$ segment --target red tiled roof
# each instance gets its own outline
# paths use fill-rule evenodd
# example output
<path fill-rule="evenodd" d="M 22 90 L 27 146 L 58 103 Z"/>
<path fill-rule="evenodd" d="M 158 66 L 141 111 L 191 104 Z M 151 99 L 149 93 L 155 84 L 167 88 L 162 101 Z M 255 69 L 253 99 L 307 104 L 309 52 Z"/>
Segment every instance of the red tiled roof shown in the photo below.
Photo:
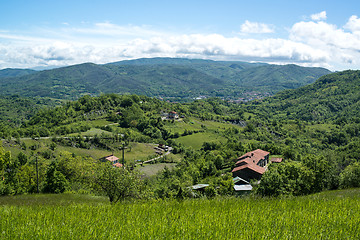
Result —
<path fill-rule="evenodd" d="M 122 168 L 123 166 L 124 165 L 120 163 L 116 163 L 112 165 L 115 167 Z"/>
<path fill-rule="evenodd" d="M 116 157 L 117 156 L 111 155 L 104 158 L 109 161 L 114 162 L 120 159 Z"/>
<path fill-rule="evenodd" d="M 237 167 L 235 167 L 232 171 L 232 172 L 236 172 L 247 168 L 260 174 L 262 174 L 267 170 L 263 167 L 262 167 L 250 162 L 250 163 Z"/>
<path fill-rule="evenodd" d="M 247 160 L 252 160 L 250 161 L 256 164 L 262 159 L 264 159 L 265 156 L 270 154 L 269 152 L 259 149 L 252 151 L 245 154 L 238 158 L 238 162 L 237 160 L 236 165 L 239 165 L 242 161 Z"/>
<path fill-rule="evenodd" d="M 268 155 L 270 154 L 269 152 L 259 149 L 252 151 L 245 154 L 238 158 L 238 161 L 236 162 L 236 166 L 232 171 L 233 173 L 244 169 L 249 169 L 262 175 L 266 170 L 267 169 L 263 167 L 258 165 L 259 161 L 263 159 Z"/>

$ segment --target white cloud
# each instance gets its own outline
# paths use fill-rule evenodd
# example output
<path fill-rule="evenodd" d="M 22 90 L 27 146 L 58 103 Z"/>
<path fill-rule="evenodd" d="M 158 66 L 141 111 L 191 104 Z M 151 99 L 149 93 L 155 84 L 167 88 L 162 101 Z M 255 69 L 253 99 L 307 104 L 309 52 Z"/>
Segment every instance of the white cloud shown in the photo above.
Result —
<path fill-rule="evenodd" d="M 149 26 L 121 26 L 106 22 L 75 28 L 70 26 L 64 26 L 60 29 L 52 30 L 43 29 L 35 34 L 29 33 L 17 34 L 11 31 L 0 30 L 0 69 L 8 67 L 16 67 L 23 68 L 48 65 L 61 66 L 86 62 L 105 63 L 128 59 L 147 57 L 180 57 L 251 61 L 260 61 L 281 64 L 293 63 L 308 66 L 321 66 L 336 69 L 360 68 L 360 19 L 356 16 L 351 16 L 345 26 L 340 27 L 321 21 L 303 21 L 295 23 L 290 29 L 288 38 L 272 38 L 256 39 L 248 38 L 243 35 L 235 37 L 229 37 L 219 34 L 176 34 L 164 31 L 159 31 Z M 274 26 L 246 21 L 242 27 L 242 32 L 253 33 L 261 33 L 274 31 Z"/>
<path fill-rule="evenodd" d="M 322 11 L 322 12 L 314 14 L 311 15 L 311 19 L 314 21 L 319 21 L 328 19 L 327 18 L 327 16 L 326 11 Z"/>
<path fill-rule="evenodd" d="M 359 39 L 351 33 L 344 32 L 343 30 L 334 25 L 323 22 L 300 22 L 293 25 L 290 37 L 292 40 L 304 42 L 317 47 L 328 46 L 334 46 L 334 47 L 347 49 L 348 48 L 353 48 L 360 49 L 360 44 Z"/>
<path fill-rule="evenodd" d="M 228 38 L 218 34 L 202 35 L 204 34 L 195 34 L 191 35 L 182 35 L 166 37 L 153 37 L 149 39 L 135 39 L 118 45 L 116 44 L 105 47 L 93 45 L 84 45 L 59 41 L 41 45 L 33 44 L 26 46 L 14 46 L 10 48 L 0 45 L 0 52 L 5 51 L 0 59 L 8 63 L 17 64 L 16 67 L 32 67 L 42 65 L 52 65 L 59 66 L 86 62 L 105 63 L 124 59 L 146 57 L 156 57 L 160 56 L 169 57 L 186 57 L 199 58 L 222 59 L 243 59 L 262 60 L 270 62 L 296 62 L 300 63 L 324 61 L 328 58 L 327 53 L 310 47 L 304 44 L 282 39 L 267 39 L 263 40 L 247 39 L 237 38 L 239 37 Z"/>
<path fill-rule="evenodd" d="M 322 21 L 318 22 L 301 22 L 294 24 L 290 32 L 290 40 L 303 43 L 314 48 L 327 52 L 329 56 L 328 62 L 330 62 L 334 65 L 343 66 L 342 68 L 359 68 L 360 63 L 358 59 L 360 58 L 360 35 L 356 32 L 359 26 L 358 23 L 358 18 L 353 16 L 344 27 L 355 32 L 347 32 L 337 26 Z"/>
<path fill-rule="evenodd" d="M 244 33 L 272 33 L 274 32 L 274 28 L 272 25 L 261 23 L 255 22 L 251 22 L 247 20 L 241 26 L 241 32 Z"/>
<path fill-rule="evenodd" d="M 360 32 L 360 19 L 355 15 L 354 15 L 350 17 L 348 21 L 344 27 L 346 29 L 348 29 L 353 32 Z"/>

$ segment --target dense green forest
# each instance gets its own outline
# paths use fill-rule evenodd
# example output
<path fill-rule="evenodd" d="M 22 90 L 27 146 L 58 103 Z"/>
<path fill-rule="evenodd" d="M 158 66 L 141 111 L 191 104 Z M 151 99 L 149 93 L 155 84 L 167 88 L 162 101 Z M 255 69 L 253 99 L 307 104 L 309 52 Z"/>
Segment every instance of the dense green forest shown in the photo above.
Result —
<path fill-rule="evenodd" d="M 42 108 L 47 107 L 53 107 L 61 104 L 61 101 L 48 98 L 29 98 L 21 97 L 18 95 L 12 95 L 10 96 L 0 96 L 0 125 L 10 125 L 15 126 L 15 125 L 19 126 L 27 120 L 28 120 L 34 115 Z"/>
<path fill-rule="evenodd" d="M 311 83 L 321 76 L 330 73 L 326 68 L 309 68 L 292 65 L 283 66 L 240 62 L 224 62 L 218 61 L 163 58 L 154 58 L 152 59 L 142 59 L 99 65 L 89 63 L 36 72 L 27 70 L 6 69 L 0 71 L 0 95 L 16 94 L 26 97 L 47 97 L 59 99 L 69 99 L 74 100 L 84 95 L 98 96 L 102 93 L 135 94 L 156 97 L 170 98 L 174 101 L 184 101 L 201 96 L 226 98 L 233 99 L 244 97 L 250 99 L 259 96 L 271 95 L 281 90 L 292 89 Z"/>
<path fill-rule="evenodd" d="M 267 196 L 290 195 L 303 195 L 330 189 L 360 187 L 360 134 L 359 97 L 360 71 L 346 71 L 323 76 L 314 83 L 295 90 L 287 90 L 272 97 L 243 104 L 237 104 L 217 98 L 212 98 L 185 103 L 171 103 L 147 96 L 106 94 L 96 97 L 86 95 L 75 101 L 64 102 L 61 106 L 41 108 L 27 120 L 16 125 L 2 124 L 0 131 L 3 142 L 0 170 L 1 176 L 0 191 L 2 195 L 37 192 L 36 169 L 39 175 L 39 191 L 51 193 L 67 192 L 98 193 L 106 195 L 113 202 L 129 198 L 180 198 L 234 194 L 231 171 L 237 158 L 247 152 L 259 148 L 284 158 L 284 163 L 270 165 L 261 180 L 260 184 L 254 184 L 254 193 Z M 150 144 L 164 144 L 172 147 L 172 153 L 149 164 L 144 163 L 154 157 L 155 151 L 139 155 Z M 109 164 L 102 163 L 99 159 L 114 152 L 119 156 L 125 151 L 125 169 L 114 168 Z M 203 192 L 194 192 L 188 187 L 201 183 L 210 184 Z M 168 119 L 163 116 L 170 111 L 175 111 L 180 115 L 180 120 Z M 153 168 L 161 165 L 164 169 L 151 174 L 144 172 L 147 167 Z"/>

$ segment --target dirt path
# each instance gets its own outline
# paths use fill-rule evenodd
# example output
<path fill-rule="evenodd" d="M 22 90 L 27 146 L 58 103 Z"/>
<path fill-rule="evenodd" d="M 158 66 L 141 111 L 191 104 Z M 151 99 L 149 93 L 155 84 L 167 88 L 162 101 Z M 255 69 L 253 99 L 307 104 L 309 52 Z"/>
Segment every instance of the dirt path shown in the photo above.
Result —
<path fill-rule="evenodd" d="M 170 154 L 172 149 L 170 146 L 168 149 L 168 151 L 161 155 L 155 158 L 145 161 L 141 163 L 136 163 L 136 165 L 141 165 L 139 164 L 147 163 L 157 160 L 166 156 Z"/>

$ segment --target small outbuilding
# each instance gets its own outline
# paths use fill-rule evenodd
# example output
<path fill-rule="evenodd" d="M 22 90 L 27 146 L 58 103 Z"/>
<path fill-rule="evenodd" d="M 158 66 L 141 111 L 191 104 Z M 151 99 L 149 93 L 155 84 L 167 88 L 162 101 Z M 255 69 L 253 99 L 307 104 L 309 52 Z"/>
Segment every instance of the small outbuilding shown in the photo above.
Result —
<path fill-rule="evenodd" d="M 205 190 L 208 186 L 209 188 L 209 184 L 198 184 L 194 185 L 189 187 L 189 188 L 194 191 L 199 192 L 203 192 L 201 193 L 205 192 Z"/>
<path fill-rule="evenodd" d="M 234 177 L 236 178 L 233 178 L 234 185 L 234 189 L 236 192 L 243 191 L 251 191 L 252 189 L 252 188 L 251 184 L 247 181 L 239 177 Z"/>
<path fill-rule="evenodd" d="M 278 158 L 273 157 L 273 159 L 272 157 L 270 161 L 272 162 L 270 163 L 280 163 L 284 160 L 282 158 Z"/>
<path fill-rule="evenodd" d="M 113 163 L 113 166 L 119 168 L 123 168 L 123 164 L 119 163 L 115 163 L 114 165 Z"/>

